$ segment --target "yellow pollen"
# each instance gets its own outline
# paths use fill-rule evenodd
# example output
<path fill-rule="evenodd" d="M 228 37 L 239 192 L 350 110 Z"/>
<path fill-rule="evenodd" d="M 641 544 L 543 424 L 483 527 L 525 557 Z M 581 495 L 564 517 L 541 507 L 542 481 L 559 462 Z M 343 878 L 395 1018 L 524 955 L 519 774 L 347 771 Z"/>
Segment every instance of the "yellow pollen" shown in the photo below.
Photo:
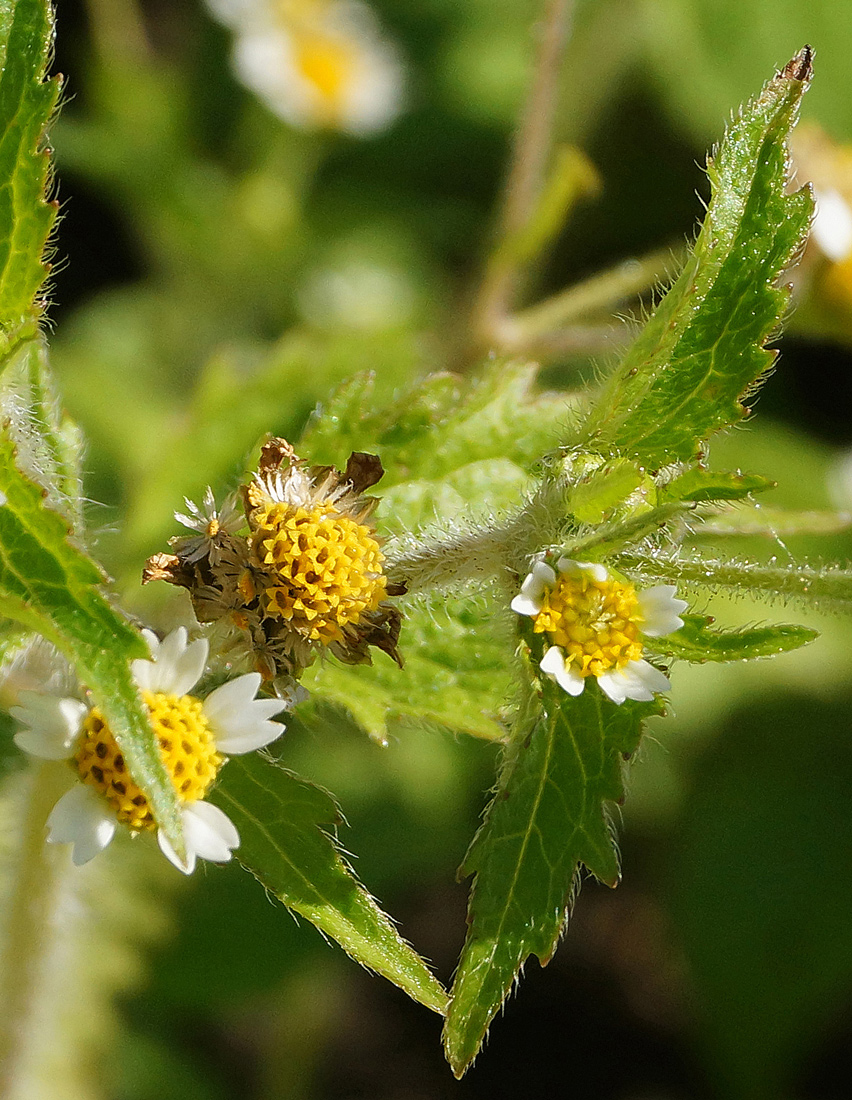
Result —
<path fill-rule="evenodd" d="M 386 595 L 386 580 L 382 571 L 383 555 L 370 529 L 339 513 L 332 503 L 325 502 L 308 509 L 273 502 L 252 514 L 252 548 L 258 560 L 274 578 L 263 594 L 265 615 L 274 618 L 282 618 L 306 637 L 326 645 L 343 638 L 343 628 L 349 624 L 357 624 L 366 613 L 375 609 Z"/>
<path fill-rule="evenodd" d="M 217 774 L 224 759 L 216 751 L 213 738 L 202 709 L 201 701 L 191 696 L 180 696 L 142 691 L 142 698 L 148 710 L 151 724 L 158 740 L 160 753 L 180 801 L 192 802 L 203 798 Z M 74 760 L 81 779 L 104 795 L 119 821 L 135 830 L 156 828 L 156 822 L 145 794 L 130 776 L 118 745 L 99 711 L 95 707 L 83 723 L 83 739 Z"/>
<path fill-rule="evenodd" d="M 638 611 L 638 599 L 634 585 L 611 579 L 598 581 L 585 574 L 575 575 L 559 574 L 555 587 L 545 592 L 542 608 L 533 621 L 535 633 L 547 632 L 555 645 L 563 649 L 566 661 L 582 676 L 598 676 L 612 668 L 621 669 L 630 661 L 641 659 L 643 645 L 639 637 L 641 620 Z"/>
<path fill-rule="evenodd" d="M 220 532 L 220 523 L 218 518 L 214 517 L 209 520 L 205 530 L 205 533 L 208 538 L 213 538 Z"/>

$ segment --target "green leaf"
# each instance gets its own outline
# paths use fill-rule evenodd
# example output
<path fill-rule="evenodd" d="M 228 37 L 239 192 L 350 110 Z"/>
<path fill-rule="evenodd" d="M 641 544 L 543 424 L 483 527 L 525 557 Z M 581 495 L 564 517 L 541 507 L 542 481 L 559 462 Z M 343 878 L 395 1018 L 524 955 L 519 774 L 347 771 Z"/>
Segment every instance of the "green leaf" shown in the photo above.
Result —
<path fill-rule="evenodd" d="M 704 502 L 722 500 L 738 500 L 756 492 L 762 492 L 775 487 L 775 482 L 757 475 L 711 471 L 700 467 L 695 467 L 683 473 L 662 487 L 660 491 L 660 501 L 685 501 Z"/>
<path fill-rule="evenodd" d="M 345 707 L 356 721 L 379 743 L 387 743 L 389 722 L 402 720 L 419 725 L 429 723 L 489 740 L 502 739 L 506 731 L 499 718 L 505 705 L 511 652 L 507 637 L 494 629 L 494 613 L 484 602 L 447 600 L 437 607 L 422 602 L 409 604 L 402 633 L 405 667 L 401 670 L 383 654 L 377 654 L 372 666 L 349 667 L 330 662 L 319 663 L 307 671 L 303 682 L 313 696 Z"/>
<path fill-rule="evenodd" d="M 576 520 L 583 523 L 598 524 L 602 522 L 609 511 L 625 501 L 643 482 L 643 473 L 636 464 L 625 459 L 616 459 L 578 481 L 570 490 L 568 507 Z"/>
<path fill-rule="evenodd" d="M 528 472 L 545 452 L 557 444 L 571 409 L 564 395 L 534 394 L 532 387 L 538 369 L 535 364 L 498 362 L 487 364 L 478 375 L 464 378 L 448 374 L 434 374 L 409 389 L 394 402 L 377 409 L 372 408 L 373 380 L 364 375 L 344 385 L 308 428 L 297 450 L 313 461 L 340 462 L 353 450 L 375 451 L 381 456 L 386 472 L 379 491 L 401 484 L 422 481 L 430 483 L 474 463 L 491 459 L 509 460 Z"/>
<path fill-rule="evenodd" d="M 712 193 L 702 230 L 685 268 L 605 386 L 586 425 L 586 438 L 592 448 L 630 455 L 653 467 L 694 459 L 707 436 L 742 419 L 746 411 L 739 400 L 769 371 L 775 355 L 763 346 L 779 325 L 790 293 L 776 284 L 805 241 L 814 205 L 808 188 L 788 195 L 788 157 L 786 141 L 811 76 L 810 51 L 807 47 L 746 106 L 730 126 L 716 155 L 707 160 Z"/>
<path fill-rule="evenodd" d="M 516 732 L 495 796 L 461 870 L 476 875 L 469 908 L 469 930 L 454 984 L 444 1034 L 446 1055 L 457 1077 L 462 1075 L 479 1050 L 490 1021 L 505 1000 L 526 958 L 533 953 L 546 965 L 557 947 L 581 862 L 609 886 L 618 884 L 618 861 L 604 802 L 623 798 L 622 758 L 638 747 L 643 717 L 655 710 L 656 705 L 629 702 L 617 707 L 591 682 L 578 698 L 569 697 L 547 678 L 542 679 L 542 714 Z"/>
<path fill-rule="evenodd" d="M 0 8 L 0 224 L 0 328 L 3 332 L 2 351 L 7 350 L 21 333 L 31 333 L 41 311 L 40 303 L 33 302 L 49 270 L 43 259 L 44 248 L 56 216 L 57 204 L 45 200 L 49 169 L 49 156 L 45 139 L 46 128 L 57 103 L 59 80 L 43 81 L 53 41 L 53 15 L 47 0 L 4 0 Z"/>
<path fill-rule="evenodd" d="M 262 884 L 292 910 L 310 920 L 321 932 L 332 937 L 357 961 L 392 981 L 416 1000 L 440 1014 L 446 1010 L 446 993 L 416 952 L 402 940 L 390 920 L 352 874 L 328 829 L 334 829 L 342 819 L 339 809 L 328 792 L 296 776 L 256 753 L 229 762 L 211 798 L 229 814 L 241 835 L 236 857 Z"/>
<path fill-rule="evenodd" d="M 43 490 L 23 475 L 15 466 L 15 449 L 10 441 L 0 439 L 0 489 L 6 501 L 0 508 L 0 613 L 47 638 L 66 656 L 103 713 L 125 757 L 130 772 L 149 798 L 156 820 L 180 853 L 183 849 L 180 819 L 175 790 L 158 751 L 157 743 L 128 665 L 131 658 L 148 657 L 147 647 L 137 631 L 113 609 L 99 590 L 104 578 L 98 566 L 70 541 L 68 521 L 45 505 Z"/>
<path fill-rule="evenodd" d="M 661 655 L 698 663 L 740 661 L 772 656 L 798 648 L 815 640 L 819 635 L 819 631 L 795 625 L 779 625 L 723 631 L 709 629 L 713 619 L 703 616 L 683 615 L 684 626 L 672 634 L 654 640 L 653 650 Z"/>

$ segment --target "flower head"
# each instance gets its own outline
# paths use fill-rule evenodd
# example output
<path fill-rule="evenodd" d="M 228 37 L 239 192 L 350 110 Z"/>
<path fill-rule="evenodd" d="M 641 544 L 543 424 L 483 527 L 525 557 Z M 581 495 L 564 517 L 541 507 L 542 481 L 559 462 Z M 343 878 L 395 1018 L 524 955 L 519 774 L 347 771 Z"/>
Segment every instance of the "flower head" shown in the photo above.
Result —
<path fill-rule="evenodd" d="M 73 844 L 73 862 L 81 866 L 108 846 L 120 824 L 135 832 L 157 829 L 160 848 L 174 865 L 189 875 L 198 857 L 218 862 L 228 861 L 239 842 L 237 830 L 224 812 L 204 800 L 226 759 L 223 753 L 242 754 L 267 745 L 283 733 L 283 725 L 270 719 L 283 709 L 280 699 L 255 699 L 262 678 L 254 672 L 221 685 L 203 700 L 188 694 L 204 672 L 208 653 L 208 641 L 200 639 L 188 644 L 185 630 L 179 627 L 160 643 L 152 633 L 145 631 L 152 658 L 133 661 L 132 670 L 158 741 L 160 754 L 173 783 L 181 807 L 187 860 L 180 860 L 156 822 L 147 797 L 129 773 L 118 744 L 98 708 L 76 699 L 24 690 L 10 713 L 25 727 L 14 736 L 19 747 L 32 755 L 47 760 L 69 760 L 79 781 L 60 798 L 48 818 L 48 842 Z"/>
<path fill-rule="evenodd" d="M 396 644 L 402 617 L 386 600 L 404 590 L 389 583 L 383 571 L 384 555 L 370 519 L 378 500 L 362 494 L 382 477 L 382 465 L 375 456 L 355 452 L 342 473 L 329 466 L 307 467 L 284 439 L 271 439 L 264 445 L 257 475 L 239 491 L 245 518 L 223 525 L 210 500 L 206 512 L 187 502 L 190 514 L 176 517 L 199 534 L 172 539 L 173 554 L 157 554 L 148 561 L 143 580 L 163 579 L 188 589 L 199 621 L 223 624 L 252 655 L 255 669 L 272 682 L 281 699 L 291 696 L 294 678 L 312 661 L 315 653 L 326 649 L 348 663 L 369 662 L 369 646 L 377 646 L 399 662 Z M 220 515 L 234 514 L 227 504 Z"/>
<path fill-rule="evenodd" d="M 618 705 L 629 699 L 649 702 L 655 693 L 670 689 L 669 678 L 643 658 L 644 638 L 662 636 L 684 626 L 679 614 L 688 604 L 674 597 L 675 586 L 662 585 L 638 592 L 632 583 L 613 577 L 603 564 L 578 562 L 561 557 L 555 570 L 546 562 L 537 562 L 522 584 L 521 593 L 512 600 L 512 609 L 533 619 L 535 633 L 546 633 L 551 643 L 540 664 L 541 669 L 571 695 L 580 695 L 589 676 L 594 676 L 605 693 Z"/>
<path fill-rule="evenodd" d="M 397 115 L 401 104 L 402 68 L 396 49 L 383 38 L 372 10 L 357 0 L 207 0 L 216 17 L 236 32 L 233 61 L 236 74 L 242 83 L 262 98 L 273 112 L 293 125 L 309 128 L 328 127 L 363 135 L 383 128 Z"/>

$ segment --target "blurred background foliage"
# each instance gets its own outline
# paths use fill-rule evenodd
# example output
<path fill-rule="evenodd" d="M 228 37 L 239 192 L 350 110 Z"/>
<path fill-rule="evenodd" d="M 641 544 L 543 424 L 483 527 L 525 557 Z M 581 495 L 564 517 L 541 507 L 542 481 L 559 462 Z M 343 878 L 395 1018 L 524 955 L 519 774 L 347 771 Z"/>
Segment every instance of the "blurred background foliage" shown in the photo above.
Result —
<path fill-rule="evenodd" d="M 295 439 L 341 380 L 369 368 L 384 396 L 431 370 L 466 369 L 465 325 L 529 76 L 539 4 L 531 0 L 373 0 L 382 34 L 399 49 L 406 84 L 397 119 L 369 137 L 289 125 L 236 80 L 230 64 L 233 34 L 198 0 L 58 0 L 57 70 L 67 74 L 64 110 L 53 131 L 62 219 L 52 280 L 52 354 L 65 406 L 86 432 L 90 521 L 125 606 L 164 629 L 189 614 L 178 594 L 138 586 L 143 559 L 164 546 L 184 497 L 232 487 L 258 437 L 269 431 Z M 646 737 L 619 823 L 625 882 L 615 893 L 585 884 L 566 941 L 546 972 L 533 963 L 477 1064 L 461 1083 L 453 1081 L 439 1051 L 439 1021 L 295 922 L 237 867 L 209 868 L 167 890 L 168 924 L 125 994 L 101 1085 L 109 1100 L 415 1100 L 444 1097 L 581 1096 L 586 1100 L 845 1098 L 852 1045 L 852 854 L 849 623 L 823 616 L 823 638 L 809 649 L 745 667 L 675 668 L 672 714 Z M 730 113 L 808 40 L 816 47 L 816 80 L 803 112 L 837 143 L 852 143 L 848 58 L 852 52 L 852 9 L 831 0 L 579 0 L 563 75 L 557 139 L 581 146 L 601 176 L 600 194 L 580 204 L 528 282 L 527 303 L 658 247 L 676 249 L 692 232 L 708 189 L 700 165 Z M 289 727 L 283 762 L 336 792 L 349 822 L 341 838 L 360 876 L 447 982 L 463 939 L 466 887 L 454 879 L 492 779 L 496 746 L 407 722 L 393 725 L 388 749 L 368 740 L 329 708 Z M 757 402 L 758 417 L 711 449 L 714 463 L 772 476 L 780 485 L 766 506 L 852 509 L 852 477 L 836 474 L 852 441 L 852 282 L 826 292 L 826 257 L 809 255 L 796 282 L 801 314 L 790 319 L 777 372 Z M 615 324 L 589 354 L 552 355 L 542 376 L 549 388 L 570 393 L 611 363 L 628 326 Z M 850 558 L 849 535 L 742 540 L 742 555 Z M 707 599 L 710 610 L 745 623 L 779 611 Z"/>

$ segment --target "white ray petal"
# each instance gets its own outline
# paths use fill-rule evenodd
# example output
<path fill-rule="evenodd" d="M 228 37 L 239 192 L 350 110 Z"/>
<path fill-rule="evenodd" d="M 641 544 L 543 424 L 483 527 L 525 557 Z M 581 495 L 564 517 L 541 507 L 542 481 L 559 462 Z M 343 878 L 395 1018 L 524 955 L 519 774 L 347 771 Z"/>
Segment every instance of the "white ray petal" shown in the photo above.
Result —
<path fill-rule="evenodd" d="M 674 585 L 658 585 L 638 592 L 637 610 L 642 619 L 641 630 L 644 635 L 651 637 L 663 636 L 681 628 L 684 624 L 680 614 L 689 606 L 687 601 L 675 598 L 676 589 Z"/>
<path fill-rule="evenodd" d="M 94 789 L 82 783 L 77 783 L 59 799 L 47 819 L 48 835 L 47 840 L 51 843 L 73 843 L 72 859 L 75 865 L 83 865 L 107 847 L 115 833 L 117 822 L 106 803 Z"/>
<path fill-rule="evenodd" d="M 170 861 L 184 874 L 192 874 L 198 857 L 215 862 L 228 862 L 231 857 L 231 850 L 239 846 L 239 835 L 234 825 L 224 812 L 210 803 L 199 801 L 184 807 L 182 811 L 184 839 L 187 853 L 186 863 L 179 859 L 162 831 L 158 830 L 158 841 L 161 849 Z"/>
<path fill-rule="evenodd" d="M 14 739 L 19 748 L 34 756 L 51 760 L 68 759 L 73 755 L 81 733 L 83 720 L 89 708 L 80 701 L 72 698 L 45 695 L 35 691 L 22 691 L 19 695 L 19 705 L 10 708 L 10 714 L 27 727 L 15 734 Z"/>
<path fill-rule="evenodd" d="M 670 690 L 670 682 L 665 675 L 645 660 L 631 661 L 623 669 L 604 673 L 598 677 L 599 686 L 612 701 L 619 705 L 627 699 L 638 701 L 651 701 L 656 693 Z"/>
<path fill-rule="evenodd" d="M 533 566 L 532 570 L 523 581 L 519 595 L 513 599 L 510 606 L 517 613 L 530 616 L 536 616 L 542 609 L 542 598 L 546 588 L 554 585 L 556 581 L 556 574 L 552 567 L 543 562 L 536 562 Z"/>
<path fill-rule="evenodd" d="M 236 754 L 245 753 L 269 744 L 284 732 L 284 726 L 279 722 L 269 721 L 272 716 L 285 709 L 280 699 L 254 699 L 262 678 L 256 673 L 250 673 L 227 682 L 219 687 L 206 698 L 203 705 L 205 715 L 215 738 L 217 748 L 224 752 Z"/>
<path fill-rule="evenodd" d="M 557 682 L 560 687 L 572 696 L 578 696 L 583 692 L 585 685 L 585 678 L 580 675 L 572 665 L 566 663 L 562 649 L 557 646 L 553 646 L 548 649 L 540 663 L 540 669 Z"/>

